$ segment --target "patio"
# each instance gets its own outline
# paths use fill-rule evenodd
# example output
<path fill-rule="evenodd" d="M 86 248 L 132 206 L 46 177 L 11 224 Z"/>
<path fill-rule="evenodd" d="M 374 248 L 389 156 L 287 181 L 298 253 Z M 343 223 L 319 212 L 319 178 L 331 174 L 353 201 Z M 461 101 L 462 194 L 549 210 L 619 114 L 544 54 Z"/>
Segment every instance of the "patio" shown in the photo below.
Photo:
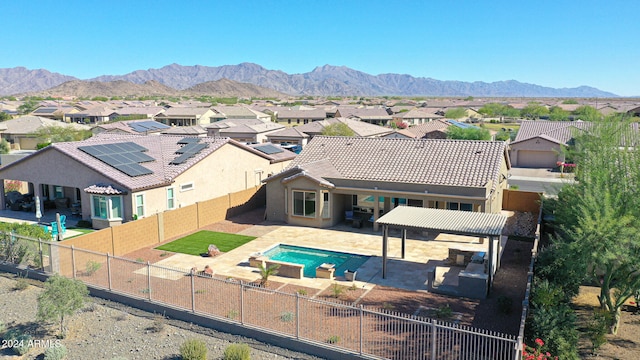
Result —
<path fill-rule="evenodd" d="M 211 258 L 180 254 L 175 254 L 159 261 L 154 264 L 173 268 L 188 269 L 195 267 L 202 269 L 206 265 L 210 265 L 218 276 L 240 278 L 250 282 L 260 279 L 258 269 L 249 266 L 249 255 L 263 252 L 279 244 L 285 244 L 371 256 L 357 271 L 355 286 L 359 288 L 370 289 L 377 285 L 413 290 L 427 291 L 428 271 L 437 266 L 446 266 L 450 247 L 464 248 L 470 251 L 486 251 L 486 244 L 481 244 L 477 238 L 444 234 L 432 235 L 412 232 L 406 242 L 405 259 L 401 259 L 401 231 L 390 231 L 387 267 L 389 271 L 385 279 L 382 278 L 382 249 L 380 233 L 369 229 L 355 229 L 347 224 L 342 224 L 329 229 L 322 229 L 284 225 L 256 225 L 241 231 L 237 234 L 258 236 L 258 238 L 227 253 Z M 281 283 L 320 289 L 325 288 L 336 282 L 352 284 L 343 278 L 329 279 L 311 278 L 295 279 L 276 275 L 271 279 Z"/>

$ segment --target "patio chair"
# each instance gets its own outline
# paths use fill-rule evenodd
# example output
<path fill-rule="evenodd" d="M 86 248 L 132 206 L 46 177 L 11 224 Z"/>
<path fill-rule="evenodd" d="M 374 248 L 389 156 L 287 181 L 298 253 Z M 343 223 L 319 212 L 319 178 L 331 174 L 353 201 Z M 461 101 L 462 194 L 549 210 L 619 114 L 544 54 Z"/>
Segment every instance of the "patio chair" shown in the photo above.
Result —
<path fill-rule="evenodd" d="M 354 212 L 352 211 L 345 211 L 345 221 L 353 221 L 354 219 Z"/>
<path fill-rule="evenodd" d="M 62 234 L 65 234 L 66 232 L 66 215 L 61 215 L 60 218 L 60 225 L 62 232 Z"/>
<path fill-rule="evenodd" d="M 57 239 L 58 231 L 57 222 L 52 222 L 51 225 L 51 236 L 53 240 L 55 240 Z"/>

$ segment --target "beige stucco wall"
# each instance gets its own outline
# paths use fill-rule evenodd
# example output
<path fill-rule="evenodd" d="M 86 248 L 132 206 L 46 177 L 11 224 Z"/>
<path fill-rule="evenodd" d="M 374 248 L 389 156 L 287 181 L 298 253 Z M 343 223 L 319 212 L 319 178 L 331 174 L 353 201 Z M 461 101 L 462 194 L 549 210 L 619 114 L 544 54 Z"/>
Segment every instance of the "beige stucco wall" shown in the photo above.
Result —
<path fill-rule="evenodd" d="M 330 227 L 344 220 L 344 211 L 352 209 L 351 195 L 382 197 L 386 198 L 384 204 L 379 204 L 379 210 L 388 211 L 392 209 L 391 198 L 404 198 L 422 201 L 424 207 L 436 206 L 443 209 L 447 202 L 469 203 L 473 205 L 473 211 L 496 213 L 501 211 L 504 191 L 507 187 L 507 181 L 508 169 L 506 160 L 504 156 L 500 170 L 499 182 L 492 193 L 493 182 L 491 181 L 484 187 L 473 188 L 469 187 L 439 186 L 430 186 L 411 184 L 377 182 L 367 181 L 356 181 L 332 179 L 337 188 L 331 189 L 323 187 L 306 177 L 300 177 L 283 184 L 281 178 L 267 182 L 267 219 L 273 221 L 282 221 L 295 225 L 315 227 Z M 311 218 L 293 215 L 293 190 L 316 191 L 316 218 Z M 329 191 L 331 210 L 329 219 L 320 218 L 322 207 L 322 191 Z M 285 214 L 285 192 L 286 194 L 286 210 Z"/>
<path fill-rule="evenodd" d="M 101 174 L 85 166 L 76 160 L 69 157 L 53 148 L 47 148 L 40 152 L 37 156 L 32 156 L 21 161 L 18 166 L 12 166 L 8 168 L 0 170 L 0 178 L 16 180 L 29 181 L 33 183 L 36 195 L 43 196 L 40 193 L 40 184 L 58 185 L 68 187 L 65 191 L 65 196 L 70 198 L 72 202 L 75 200 L 74 187 L 82 190 L 91 185 L 102 183 L 112 184 L 117 187 L 123 187 L 110 179 L 105 177 Z M 91 208 L 90 197 L 86 193 L 82 192 L 82 219 L 89 219 L 91 215 Z M 131 213 L 127 214 L 125 212 L 124 216 L 131 217 Z"/>

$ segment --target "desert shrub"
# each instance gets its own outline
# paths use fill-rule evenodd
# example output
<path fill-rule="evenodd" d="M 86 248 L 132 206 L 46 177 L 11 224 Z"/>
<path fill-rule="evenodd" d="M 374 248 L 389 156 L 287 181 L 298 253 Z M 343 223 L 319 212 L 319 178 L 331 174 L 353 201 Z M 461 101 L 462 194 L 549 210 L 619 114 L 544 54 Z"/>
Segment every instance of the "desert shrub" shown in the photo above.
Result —
<path fill-rule="evenodd" d="M 605 310 L 599 309 L 594 309 L 593 315 L 587 326 L 587 333 L 592 344 L 592 352 L 595 354 L 599 348 L 607 342 L 606 336 L 609 331 L 609 326 L 612 322 L 612 318 L 611 313 Z"/>
<path fill-rule="evenodd" d="M 578 359 L 577 350 L 578 332 L 575 325 L 576 321 L 576 315 L 567 303 L 561 303 L 551 307 L 532 308 L 529 316 L 527 320 L 526 333 L 527 343 L 532 343 L 535 338 L 545 338 L 546 342 L 547 350 L 562 359 Z"/>
<path fill-rule="evenodd" d="M 513 300 L 511 297 L 506 296 L 502 296 L 498 297 L 497 302 L 499 312 L 503 314 L 511 314 L 512 310 Z"/>
<path fill-rule="evenodd" d="M 239 311 L 234 309 L 233 309 L 229 311 L 227 315 L 227 318 L 234 320 L 235 319 L 239 316 Z"/>
<path fill-rule="evenodd" d="M 298 289 L 296 292 L 300 295 L 306 296 L 307 294 L 307 290 L 303 289 Z"/>
<path fill-rule="evenodd" d="M 165 328 L 166 324 L 166 317 L 161 314 L 154 314 L 153 319 L 153 323 L 150 329 L 151 330 L 156 333 L 162 332 Z"/>
<path fill-rule="evenodd" d="M 15 283 L 13 289 L 17 291 L 21 291 L 27 289 L 29 285 L 29 283 L 26 278 L 20 277 Z"/>
<path fill-rule="evenodd" d="M 30 343 L 32 339 L 32 338 L 29 334 L 19 333 L 13 340 L 12 348 L 15 353 L 19 355 L 25 355 L 30 349 Z"/>
<path fill-rule="evenodd" d="M 224 351 L 223 360 L 250 360 L 250 347 L 246 344 L 232 344 L 226 347 Z"/>
<path fill-rule="evenodd" d="M 86 270 L 85 268 L 86 275 L 91 276 L 101 268 L 102 264 L 96 261 L 92 260 L 88 260 L 86 264 Z"/>
<path fill-rule="evenodd" d="M 58 344 L 57 346 L 50 347 L 45 350 L 44 355 L 44 360 L 61 360 L 65 358 L 66 357 L 68 353 L 67 348 L 63 345 L 62 344 Z"/>
<path fill-rule="evenodd" d="M 332 335 L 325 341 L 330 344 L 335 344 L 339 342 L 340 341 L 340 337 L 336 335 Z"/>
<path fill-rule="evenodd" d="M 395 306 L 392 304 L 387 302 L 383 302 L 382 307 L 382 309 L 390 311 L 395 309 Z"/>
<path fill-rule="evenodd" d="M 117 315 L 116 315 L 115 319 L 118 321 L 124 321 L 128 319 L 129 314 L 127 312 L 123 311 L 122 311 Z"/>
<path fill-rule="evenodd" d="M 446 319 L 450 318 L 453 314 L 452 310 L 448 304 L 446 304 L 446 305 L 438 307 L 435 312 L 436 317 L 440 319 Z"/>
<path fill-rule="evenodd" d="M 285 322 L 289 322 L 293 321 L 294 317 L 294 313 L 288 311 L 286 312 L 281 313 L 280 318 L 281 321 Z"/>
<path fill-rule="evenodd" d="M 207 348 L 205 343 L 201 340 L 193 339 L 184 341 L 180 347 L 180 355 L 183 360 L 206 360 L 207 354 Z"/>
<path fill-rule="evenodd" d="M 342 286 L 336 283 L 335 283 L 331 286 L 330 290 L 331 294 L 332 297 L 337 298 L 343 293 L 344 289 Z"/>

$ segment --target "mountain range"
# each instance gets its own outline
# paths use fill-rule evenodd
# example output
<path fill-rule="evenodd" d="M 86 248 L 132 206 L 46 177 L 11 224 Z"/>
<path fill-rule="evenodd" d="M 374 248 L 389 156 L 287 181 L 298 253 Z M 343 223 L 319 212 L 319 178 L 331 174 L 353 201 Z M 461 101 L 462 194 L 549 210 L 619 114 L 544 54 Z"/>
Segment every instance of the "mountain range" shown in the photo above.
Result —
<path fill-rule="evenodd" d="M 388 74 L 372 75 L 343 66 L 324 65 L 302 74 L 288 74 L 279 70 L 270 70 L 253 63 L 242 63 L 237 65 L 228 65 L 213 67 L 199 65 L 189 66 L 173 64 L 157 69 L 139 70 L 123 75 L 105 75 L 90 79 L 80 80 L 74 77 L 57 73 L 53 73 L 43 69 L 31 70 L 21 67 L 0 69 L 0 96 L 7 95 L 44 92 L 48 94 L 54 92 L 61 95 L 88 96 L 75 93 L 66 93 L 75 86 L 79 88 L 83 87 L 78 82 L 89 83 L 84 86 L 86 94 L 109 96 L 112 94 L 100 93 L 101 84 L 118 82 L 116 88 L 123 92 L 112 95 L 150 95 L 155 90 L 168 94 L 196 93 L 217 96 L 252 96 L 265 97 L 286 94 L 296 96 L 306 95 L 321 96 L 442 96 L 527 97 L 618 97 L 615 94 L 587 86 L 572 88 L 553 88 L 511 80 L 487 83 L 482 82 L 445 81 L 402 74 Z M 61 89 L 51 89 L 70 81 L 75 85 L 65 86 L 65 93 L 61 94 Z M 254 95 L 234 92 L 254 91 Z M 146 89 L 136 88 L 136 85 L 144 85 Z"/>

